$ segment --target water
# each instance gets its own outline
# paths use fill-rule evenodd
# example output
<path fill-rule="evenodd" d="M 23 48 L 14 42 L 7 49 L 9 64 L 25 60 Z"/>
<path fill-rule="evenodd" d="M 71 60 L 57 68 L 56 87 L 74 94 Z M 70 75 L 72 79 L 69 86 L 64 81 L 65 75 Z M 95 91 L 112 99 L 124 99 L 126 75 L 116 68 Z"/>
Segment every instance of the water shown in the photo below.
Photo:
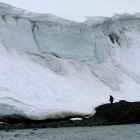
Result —
<path fill-rule="evenodd" d="M 132 125 L 121 125 L 109 126 L 83 127 L 79 127 L 61 128 L 50 128 L 33 130 L 33 129 L 14 130 L 9 132 L 4 131 L 6 130 L 1 130 L 0 133 L 0 140 L 139 140 L 140 138 L 140 126 L 139 124 L 136 124 Z M 16 134 L 20 134 L 16 137 L 15 136 Z"/>

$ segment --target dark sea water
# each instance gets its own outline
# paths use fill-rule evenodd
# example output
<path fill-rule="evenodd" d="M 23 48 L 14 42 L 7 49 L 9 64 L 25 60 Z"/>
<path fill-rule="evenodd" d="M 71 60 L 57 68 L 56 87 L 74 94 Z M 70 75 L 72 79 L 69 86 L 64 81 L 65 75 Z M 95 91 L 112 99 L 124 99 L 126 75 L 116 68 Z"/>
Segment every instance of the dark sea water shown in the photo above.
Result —
<path fill-rule="evenodd" d="M 138 124 L 135 124 L 131 125 L 123 125 L 107 126 L 103 126 L 85 127 L 77 127 L 59 128 L 53 128 L 39 129 L 35 130 L 31 129 L 11 130 L 8 132 L 4 131 L 6 130 L 1 130 L 0 133 L 0 140 L 140 140 L 140 125 Z"/>

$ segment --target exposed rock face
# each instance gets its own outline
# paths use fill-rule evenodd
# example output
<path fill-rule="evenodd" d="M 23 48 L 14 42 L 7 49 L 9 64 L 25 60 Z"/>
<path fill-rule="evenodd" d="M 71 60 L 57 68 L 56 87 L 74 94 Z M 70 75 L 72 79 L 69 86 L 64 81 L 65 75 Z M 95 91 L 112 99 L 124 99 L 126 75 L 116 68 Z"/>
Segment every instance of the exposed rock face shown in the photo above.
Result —
<path fill-rule="evenodd" d="M 140 123 L 140 102 L 132 102 L 120 101 L 120 102 L 112 104 L 113 105 L 109 104 L 105 104 L 100 106 L 96 108 L 96 112 L 94 116 L 92 117 L 95 118 L 99 118 L 103 121 L 106 121 L 108 125 L 109 124 L 123 124 L 136 123 Z"/>

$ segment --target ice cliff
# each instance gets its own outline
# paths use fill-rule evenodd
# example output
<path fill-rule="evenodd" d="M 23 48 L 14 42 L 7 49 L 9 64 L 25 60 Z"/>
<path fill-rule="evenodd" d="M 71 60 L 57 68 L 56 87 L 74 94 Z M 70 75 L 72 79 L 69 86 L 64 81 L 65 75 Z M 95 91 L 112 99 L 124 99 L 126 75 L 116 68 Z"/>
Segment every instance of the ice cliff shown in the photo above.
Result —
<path fill-rule="evenodd" d="M 50 14 L 37 14 L 16 8 L 4 3 L 0 3 L 0 116 L 4 115 L 19 114 L 34 119 L 59 118 L 67 116 L 94 114 L 94 109 L 97 105 L 108 102 L 110 94 L 113 95 L 116 101 L 121 99 L 131 101 L 135 101 L 140 100 L 140 30 L 140 12 L 132 15 L 127 14 L 119 15 L 116 14 L 112 17 L 87 17 L 86 21 L 82 23 L 78 23 L 60 18 Z"/>

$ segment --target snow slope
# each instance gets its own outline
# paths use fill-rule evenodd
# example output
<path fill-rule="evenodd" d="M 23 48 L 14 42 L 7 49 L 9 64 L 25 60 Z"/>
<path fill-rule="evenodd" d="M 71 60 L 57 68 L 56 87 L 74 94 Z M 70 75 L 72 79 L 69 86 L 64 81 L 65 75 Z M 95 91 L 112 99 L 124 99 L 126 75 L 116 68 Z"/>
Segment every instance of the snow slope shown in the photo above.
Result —
<path fill-rule="evenodd" d="M 108 102 L 110 94 L 114 96 L 115 101 L 121 100 L 136 101 L 140 100 L 140 30 L 140 15 L 139 13 L 131 15 L 127 14 L 121 15 L 115 15 L 111 18 L 97 17 L 88 18 L 84 23 L 78 23 L 62 19 L 52 15 L 38 14 L 30 13 L 24 10 L 19 9 L 6 4 L 0 3 L 0 115 L 20 114 L 29 118 L 39 120 L 50 118 L 59 118 L 69 116 L 90 114 L 94 114 L 94 109 L 97 105 Z"/>

